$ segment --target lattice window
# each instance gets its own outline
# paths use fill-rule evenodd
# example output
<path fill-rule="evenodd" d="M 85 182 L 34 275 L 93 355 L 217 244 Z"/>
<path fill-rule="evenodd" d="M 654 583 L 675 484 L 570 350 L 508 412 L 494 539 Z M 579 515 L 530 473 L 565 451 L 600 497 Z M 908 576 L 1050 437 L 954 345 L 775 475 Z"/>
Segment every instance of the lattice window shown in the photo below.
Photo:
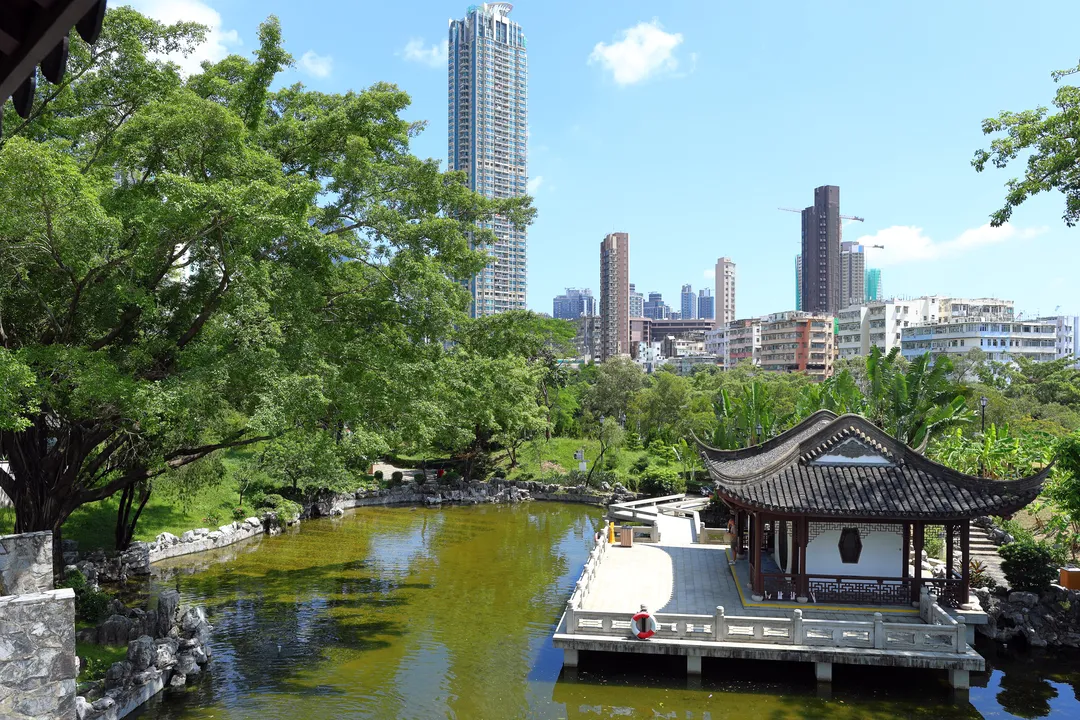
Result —
<path fill-rule="evenodd" d="M 903 525 L 894 523 L 873 523 L 829 522 L 810 522 L 807 543 L 811 542 L 818 536 L 826 532 L 834 531 L 841 532 L 846 528 L 854 527 L 859 529 L 860 535 L 864 537 L 874 532 L 883 533 L 893 533 L 899 535 L 903 535 Z"/>

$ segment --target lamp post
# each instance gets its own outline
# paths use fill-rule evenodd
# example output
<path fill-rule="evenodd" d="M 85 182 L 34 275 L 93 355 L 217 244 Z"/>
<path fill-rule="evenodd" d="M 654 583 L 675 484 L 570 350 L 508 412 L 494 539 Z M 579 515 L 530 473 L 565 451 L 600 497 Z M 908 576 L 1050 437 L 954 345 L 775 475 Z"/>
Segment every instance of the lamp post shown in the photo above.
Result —
<path fill-rule="evenodd" d="M 981 410 L 981 432 L 985 434 L 985 411 L 988 404 L 988 399 L 986 396 L 982 396 L 979 401 Z"/>
<path fill-rule="evenodd" d="M 757 444 L 761 443 L 763 428 L 759 422 L 756 426 Z"/>

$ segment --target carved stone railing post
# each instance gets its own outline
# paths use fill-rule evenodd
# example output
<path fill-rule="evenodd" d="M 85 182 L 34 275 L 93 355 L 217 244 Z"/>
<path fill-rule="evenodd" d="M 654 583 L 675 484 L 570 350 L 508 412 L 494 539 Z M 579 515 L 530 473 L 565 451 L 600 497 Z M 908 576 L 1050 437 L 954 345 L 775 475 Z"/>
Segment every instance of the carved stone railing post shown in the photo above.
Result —
<path fill-rule="evenodd" d="M 796 645 L 802 645 L 805 641 L 805 632 L 803 626 L 803 611 L 800 609 L 795 609 L 792 624 L 792 642 Z"/>
<path fill-rule="evenodd" d="M 715 641 L 723 641 L 726 633 L 726 626 L 725 611 L 723 606 L 717 606 L 715 612 L 713 632 Z"/>
<path fill-rule="evenodd" d="M 575 634 L 577 627 L 577 623 L 575 613 L 575 608 L 572 599 L 567 602 L 565 615 L 566 621 L 566 626 L 564 629 L 567 634 Z"/>
<path fill-rule="evenodd" d="M 881 612 L 874 612 L 873 633 L 873 643 L 875 649 L 884 649 L 885 645 L 885 634 L 883 625 L 883 617 Z"/>
<path fill-rule="evenodd" d="M 956 618 L 956 643 L 955 648 L 957 653 L 965 653 L 967 648 L 966 635 L 966 620 L 964 616 L 961 615 Z"/>

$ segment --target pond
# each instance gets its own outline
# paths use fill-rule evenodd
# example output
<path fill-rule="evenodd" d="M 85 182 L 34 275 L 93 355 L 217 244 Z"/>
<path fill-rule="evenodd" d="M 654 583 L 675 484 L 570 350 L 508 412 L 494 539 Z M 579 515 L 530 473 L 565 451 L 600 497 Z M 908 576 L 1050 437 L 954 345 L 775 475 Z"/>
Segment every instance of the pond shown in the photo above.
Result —
<path fill-rule="evenodd" d="M 156 586 L 180 588 L 183 602 L 205 605 L 215 628 L 212 669 L 185 691 L 164 693 L 132 716 L 144 719 L 303 720 L 322 718 L 678 718 L 682 720 L 736 718 L 989 718 L 1080 717 L 1080 656 L 1026 655 L 1000 658 L 994 645 L 979 647 L 995 667 L 989 673 L 973 674 L 970 694 L 957 698 L 935 672 L 836 666 L 832 690 L 818 688 L 809 666 L 705 659 L 703 679 L 687 680 L 684 661 L 646 656 L 583 656 L 581 669 L 561 673 L 561 655 L 549 639 L 589 550 L 602 511 L 575 505 L 536 502 L 517 506 L 358 509 L 336 519 L 306 522 L 293 532 L 204 555 L 178 559 L 157 568 Z"/>

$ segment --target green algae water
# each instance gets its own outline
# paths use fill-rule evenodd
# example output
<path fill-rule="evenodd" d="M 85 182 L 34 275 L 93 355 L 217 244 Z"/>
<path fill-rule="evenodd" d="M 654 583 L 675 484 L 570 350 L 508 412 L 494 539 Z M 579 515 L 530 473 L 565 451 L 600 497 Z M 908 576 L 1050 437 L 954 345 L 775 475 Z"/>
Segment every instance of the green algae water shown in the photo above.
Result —
<path fill-rule="evenodd" d="M 689 720 L 820 718 L 1080 718 L 1080 665 L 1075 656 L 1007 659 L 991 672 L 972 676 L 973 688 L 967 696 L 955 696 L 941 677 L 932 672 L 835 666 L 833 687 L 815 685 L 809 665 L 705 659 L 703 679 L 687 680 L 683 658 L 584 655 L 577 671 L 561 671 L 561 654 L 548 640 L 582 567 L 602 515 L 598 508 L 538 502 L 515 506 L 359 509 L 339 518 L 306 522 L 293 532 L 167 563 L 157 568 L 156 588 L 178 586 L 183 602 L 205 605 L 215 629 L 211 670 L 182 691 L 167 691 L 133 715 L 144 720 L 215 719 L 305 720 L 327 718 L 667 718 Z"/>

